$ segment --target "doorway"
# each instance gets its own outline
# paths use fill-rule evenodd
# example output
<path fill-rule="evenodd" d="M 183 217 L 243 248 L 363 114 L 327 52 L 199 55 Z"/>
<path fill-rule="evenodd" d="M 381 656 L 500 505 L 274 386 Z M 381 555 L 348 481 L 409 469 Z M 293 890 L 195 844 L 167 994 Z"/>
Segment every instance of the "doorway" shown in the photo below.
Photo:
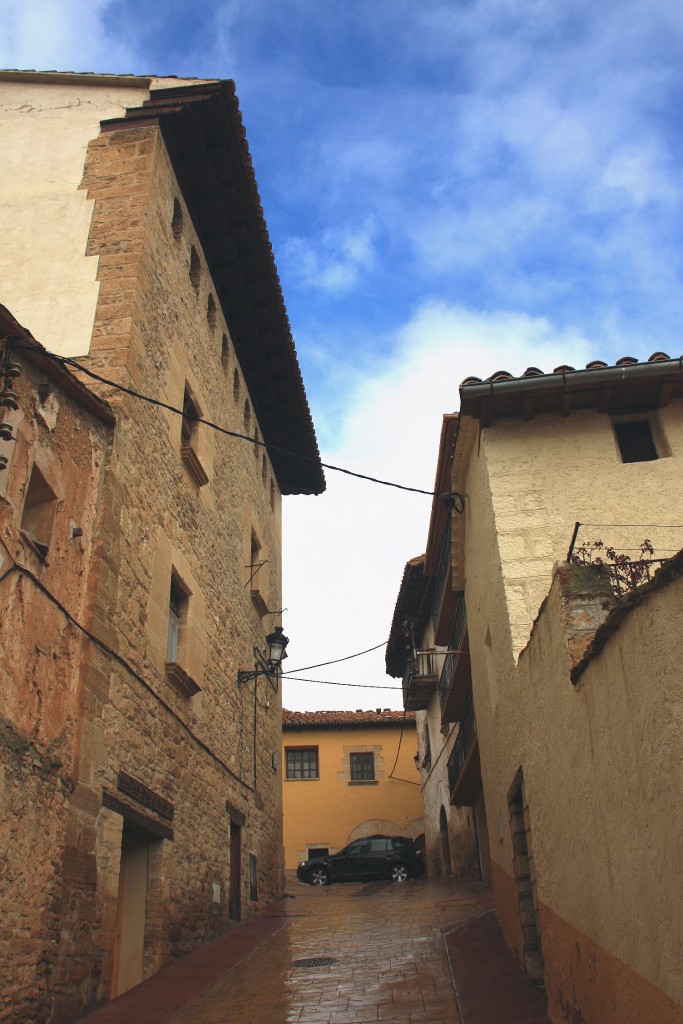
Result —
<path fill-rule="evenodd" d="M 124 821 L 121 848 L 121 855 L 113 959 L 113 968 L 110 999 L 125 992 L 142 981 L 145 938 L 147 890 L 150 835 Z"/>
<path fill-rule="evenodd" d="M 236 921 L 241 920 L 241 891 L 242 887 L 241 868 L 241 861 L 242 857 L 241 850 L 242 845 L 241 836 L 241 826 L 235 822 L 231 820 L 230 825 L 230 868 L 229 891 L 229 919 Z"/>

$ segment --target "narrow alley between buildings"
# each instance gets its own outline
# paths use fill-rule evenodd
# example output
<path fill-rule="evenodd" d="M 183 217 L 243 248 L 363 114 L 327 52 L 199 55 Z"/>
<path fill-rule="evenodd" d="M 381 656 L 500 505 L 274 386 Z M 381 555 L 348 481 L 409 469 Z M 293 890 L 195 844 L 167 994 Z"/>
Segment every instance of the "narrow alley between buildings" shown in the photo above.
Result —
<path fill-rule="evenodd" d="M 489 979 L 478 990 L 486 997 L 509 981 L 522 986 L 523 1016 L 516 1015 L 507 990 L 498 992 L 507 1012 L 487 1010 L 465 993 L 465 1002 L 475 1014 L 459 1013 L 447 953 L 448 937 L 464 923 L 491 919 L 489 889 L 479 884 L 420 879 L 396 886 L 388 882 L 356 883 L 313 889 L 291 881 L 286 898 L 270 907 L 262 917 L 231 928 L 227 933 L 85 1018 L 80 1024 L 296 1024 L 471 1024 L 544 1022 L 539 996 L 529 988 L 506 950 L 502 969 L 488 956 Z M 479 944 L 478 956 L 489 952 Z"/>

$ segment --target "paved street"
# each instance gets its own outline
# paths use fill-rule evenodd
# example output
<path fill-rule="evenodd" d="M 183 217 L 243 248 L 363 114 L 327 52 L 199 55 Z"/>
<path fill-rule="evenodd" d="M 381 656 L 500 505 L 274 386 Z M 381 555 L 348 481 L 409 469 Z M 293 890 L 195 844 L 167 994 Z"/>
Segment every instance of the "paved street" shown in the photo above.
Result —
<path fill-rule="evenodd" d="M 422 880 L 399 885 L 383 882 L 346 884 L 317 889 L 291 882 L 287 890 L 292 896 L 268 909 L 262 918 L 231 929 L 223 936 L 92 1014 L 83 1024 L 372 1024 L 461 1024 L 442 931 L 465 921 L 485 921 L 491 914 L 481 914 L 491 903 L 486 887 Z M 493 1017 L 478 1012 L 461 1023 L 546 1020 L 499 1012 Z M 509 970 L 522 977 L 505 950 Z M 479 986 L 482 992 L 491 987 L 490 980 Z"/>

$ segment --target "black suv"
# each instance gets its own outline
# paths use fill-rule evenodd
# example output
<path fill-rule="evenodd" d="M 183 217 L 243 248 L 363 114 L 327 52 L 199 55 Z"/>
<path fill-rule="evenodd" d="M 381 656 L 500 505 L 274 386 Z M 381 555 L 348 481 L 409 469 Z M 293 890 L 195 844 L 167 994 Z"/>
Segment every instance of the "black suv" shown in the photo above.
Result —
<path fill-rule="evenodd" d="M 297 876 L 300 881 L 313 885 L 326 885 L 334 881 L 351 881 L 387 878 L 395 882 L 401 882 L 424 873 L 424 865 L 421 852 L 411 839 L 399 836 L 374 835 L 354 841 L 335 854 L 303 861 L 297 868 Z"/>

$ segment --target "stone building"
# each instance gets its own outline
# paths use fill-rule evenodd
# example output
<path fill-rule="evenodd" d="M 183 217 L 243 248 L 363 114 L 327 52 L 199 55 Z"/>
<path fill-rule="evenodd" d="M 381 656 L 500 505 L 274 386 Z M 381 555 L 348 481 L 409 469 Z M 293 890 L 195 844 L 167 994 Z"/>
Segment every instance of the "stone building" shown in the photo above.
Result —
<path fill-rule="evenodd" d="M 2 665 L 3 785 L 13 796 L 0 812 L 15 866 L 0 887 L 4 940 L 9 950 L 0 969 L 0 1005 L 5 1021 L 65 1022 L 136 983 L 222 929 L 230 918 L 248 917 L 283 890 L 280 755 L 281 702 L 276 677 L 237 681 L 238 671 L 251 669 L 281 613 L 281 495 L 322 492 L 325 480 L 232 82 L 3 72 L 0 77 L 3 158 L 0 178 L 3 301 L 50 353 L 78 359 L 69 369 L 23 348 L 32 340 L 10 323 L 12 358 L 26 366 L 19 384 L 16 441 L 7 443 L 0 522 L 5 554 L 27 569 L 4 578 L 0 591 L 3 634 L 14 631 L 13 656 Z M 46 884 L 25 903 L 15 894 L 31 890 L 25 866 Z M 45 544 L 41 504 L 46 505 L 51 534 Z"/>
<path fill-rule="evenodd" d="M 423 845 L 422 803 L 414 759 L 416 746 L 414 714 L 378 709 L 374 711 L 343 712 L 339 711 L 300 712 L 283 710 L 283 736 L 284 792 L 283 796 L 285 867 L 291 871 L 301 860 L 334 853 L 353 840 L 375 834 L 408 836 Z"/>
<path fill-rule="evenodd" d="M 657 352 L 644 364 L 627 357 L 614 366 L 593 362 L 584 371 L 562 366 L 547 375 L 532 367 L 519 379 L 503 372 L 484 382 L 469 378 L 460 388 L 460 416 L 445 419 L 436 489 L 451 500 L 435 499 L 425 564 L 432 581 L 432 633 L 414 613 L 415 643 L 433 642 L 438 658 L 436 671 L 417 653 L 406 660 L 406 706 L 425 701 L 426 711 L 418 711 L 418 738 L 425 713 L 460 722 L 457 737 L 439 769 L 452 806 L 476 809 L 481 793 L 488 846 L 496 912 L 509 946 L 533 982 L 545 987 L 552 1022 L 671 1024 L 683 1020 L 680 950 L 683 946 L 681 843 L 683 684 L 681 640 L 681 546 L 683 542 L 683 378 L 681 361 Z M 650 582 L 642 582 L 658 565 L 639 553 L 646 539 L 665 562 Z M 615 592 L 625 577 L 640 584 L 631 594 Z M 452 624 L 452 633 L 440 632 L 442 620 Z"/>

